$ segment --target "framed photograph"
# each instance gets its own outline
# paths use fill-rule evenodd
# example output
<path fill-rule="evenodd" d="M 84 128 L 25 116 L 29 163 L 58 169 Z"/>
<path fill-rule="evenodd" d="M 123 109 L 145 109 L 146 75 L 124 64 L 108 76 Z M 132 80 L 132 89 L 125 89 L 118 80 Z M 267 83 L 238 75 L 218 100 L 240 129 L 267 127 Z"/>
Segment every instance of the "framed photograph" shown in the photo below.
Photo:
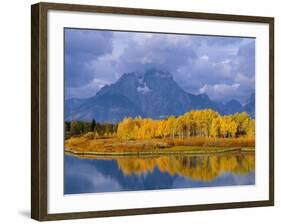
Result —
<path fill-rule="evenodd" d="M 274 202 L 274 18 L 264 17 L 126 8 L 48 3 L 32 4 L 32 47 L 31 51 L 32 91 L 32 194 L 31 217 L 39 221 L 50 220 L 145 214 L 265 206 L 272 206 Z"/>

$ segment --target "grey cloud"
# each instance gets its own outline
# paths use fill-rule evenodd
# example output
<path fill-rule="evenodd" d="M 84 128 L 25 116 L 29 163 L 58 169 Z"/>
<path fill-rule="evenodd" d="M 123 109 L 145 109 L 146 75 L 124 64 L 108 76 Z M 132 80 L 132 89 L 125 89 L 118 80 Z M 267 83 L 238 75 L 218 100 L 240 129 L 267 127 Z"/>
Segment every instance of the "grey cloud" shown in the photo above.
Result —
<path fill-rule="evenodd" d="M 93 30 L 67 29 L 65 29 L 65 64 L 66 86 L 69 87 L 77 87 L 87 85 L 91 80 L 95 78 L 95 75 L 92 70 L 89 64 L 91 60 L 94 60 L 103 55 L 107 53 L 111 53 L 113 47 L 112 40 L 112 32 L 102 32 Z"/>
<path fill-rule="evenodd" d="M 100 32 L 96 31 L 90 34 L 88 33 L 77 34 L 72 39 L 73 43 L 73 47 L 69 50 L 67 63 L 70 63 L 68 72 L 69 77 L 66 82 L 69 88 L 69 95 L 74 96 L 88 97 L 94 95 L 102 85 L 115 82 L 123 73 L 130 72 L 142 72 L 148 69 L 153 68 L 169 71 L 180 86 L 184 88 L 186 92 L 195 93 L 206 92 L 212 99 L 227 100 L 231 98 L 236 99 L 242 102 L 249 96 L 254 89 L 255 75 L 255 43 L 254 39 L 245 38 L 219 37 L 188 35 L 170 35 L 124 32 Z M 79 42 L 84 39 L 84 43 L 79 48 Z M 224 94 L 220 91 L 224 90 Z"/>

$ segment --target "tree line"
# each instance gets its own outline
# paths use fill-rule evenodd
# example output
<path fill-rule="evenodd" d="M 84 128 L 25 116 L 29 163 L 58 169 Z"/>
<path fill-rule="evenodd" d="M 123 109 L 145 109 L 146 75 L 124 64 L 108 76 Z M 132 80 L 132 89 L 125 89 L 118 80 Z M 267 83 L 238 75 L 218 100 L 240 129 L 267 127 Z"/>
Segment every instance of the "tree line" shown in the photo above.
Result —
<path fill-rule="evenodd" d="M 139 116 L 135 118 L 126 117 L 118 124 L 96 122 L 94 118 L 91 122 L 83 121 L 65 121 L 65 128 L 66 138 L 77 135 L 82 135 L 91 132 L 96 137 L 117 136 L 118 138 L 127 140 L 131 139 L 174 138 L 203 137 L 228 138 L 234 138 L 242 136 L 249 137 L 255 137 L 255 120 L 250 117 L 246 112 L 236 113 L 232 115 L 221 115 L 217 112 L 211 109 L 205 109 L 203 110 L 193 110 L 177 117 L 175 116 L 169 116 L 162 120 L 156 120 L 149 118 L 142 118 Z"/>
<path fill-rule="evenodd" d="M 93 119 L 92 122 L 82 121 L 66 121 L 65 124 L 65 128 L 66 138 L 71 137 L 69 136 L 82 135 L 91 132 L 92 132 L 94 136 L 98 137 L 99 136 L 109 136 L 116 135 L 117 131 L 117 124 L 107 123 L 100 123 L 95 121 L 95 119 Z"/>
<path fill-rule="evenodd" d="M 122 139 L 138 139 L 167 138 L 176 138 L 199 137 L 233 138 L 242 136 L 251 137 L 255 137 L 255 120 L 250 118 L 250 116 L 245 112 L 222 116 L 217 112 L 211 109 L 206 109 L 202 110 L 194 110 L 177 117 L 173 116 L 170 116 L 163 120 L 156 120 L 148 118 L 135 117 L 137 118 L 125 117 L 118 125 L 117 132 L 117 136 Z"/>

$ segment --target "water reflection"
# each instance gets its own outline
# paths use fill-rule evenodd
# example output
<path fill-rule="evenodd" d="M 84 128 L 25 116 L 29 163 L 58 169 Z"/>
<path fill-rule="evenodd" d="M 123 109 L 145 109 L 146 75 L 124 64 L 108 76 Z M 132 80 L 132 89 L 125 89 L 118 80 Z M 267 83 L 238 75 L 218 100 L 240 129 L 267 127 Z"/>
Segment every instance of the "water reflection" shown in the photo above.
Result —
<path fill-rule="evenodd" d="M 224 172 L 231 172 L 237 174 L 247 174 L 255 169 L 255 160 L 254 155 L 247 155 L 239 154 L 237 155 L 220 155 L 222 156 L 215 155 L 205 156 L 207 155 L 195 156 L 189 156 L 181 157 L 175 156 L 152 158 L 121 158 L 117 159 L 118 166 L 122 171 L 124 175 L 140 174 L 148 172 L 152 173 L 155 168 L 157 168 L 162 172 L 167 172 L 170 176 L 178 175 L 190 178 L 195 180 L 210 181 L 214 179 Z"/>
<path fill-rule="evenodd" d="M 221 186 L 255 184 L 255 158 L 254 153 L 244 153 L 236 154 L 232 154 L 212 155 L 182 156 L 139 157 L 99 158 L 95 157 L 91 158 L 80 158 L 69 155 L 65 155 L 65 194 L 82 193 L 140 190 L 164 189 L 194 187 Z"/>

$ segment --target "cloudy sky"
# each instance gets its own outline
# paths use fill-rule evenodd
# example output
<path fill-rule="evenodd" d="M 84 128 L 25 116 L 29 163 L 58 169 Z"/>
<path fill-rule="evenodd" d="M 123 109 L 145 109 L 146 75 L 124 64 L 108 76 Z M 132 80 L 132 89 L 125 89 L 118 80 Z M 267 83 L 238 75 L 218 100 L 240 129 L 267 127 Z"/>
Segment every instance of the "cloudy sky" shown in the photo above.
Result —
<path fill-rule="evenodd" d="M 254 90 L 255 86 L 255 39 L 249 38 L 225 37 L 190 35 L 158 34 L 129 32 L 103 31 L 95 30 L 73 29 L 65 29 L 65 94 L 66 98 L 84 98 L 94 96 L 98 90 L 106 84 L 115 83 L 125 72 L 143 72 L 150 68 L 154 68 L 170 72 L 173 76 L 176 82 L 187 92 L 195 94 L 206 93 L 212 100 L 225 101 L 232 99 L 237 99 L 243 104 Z"/>

